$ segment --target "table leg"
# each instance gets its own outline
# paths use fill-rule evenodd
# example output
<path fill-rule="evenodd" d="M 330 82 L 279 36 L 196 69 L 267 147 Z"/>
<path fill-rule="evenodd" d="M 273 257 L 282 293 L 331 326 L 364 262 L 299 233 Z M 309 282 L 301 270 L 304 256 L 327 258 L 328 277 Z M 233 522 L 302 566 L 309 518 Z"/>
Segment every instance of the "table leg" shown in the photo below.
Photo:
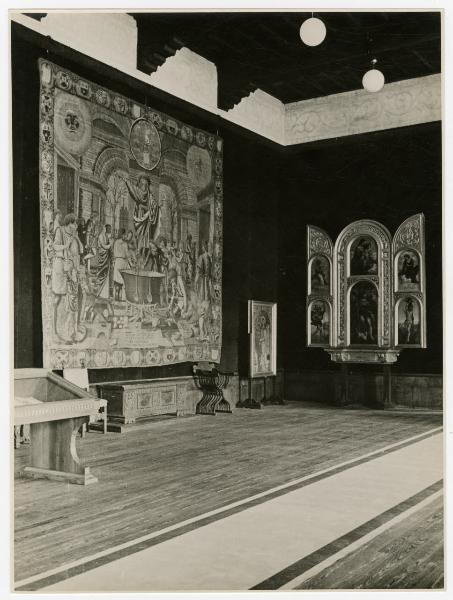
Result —
<path fill-rule="evenodd" d="M 44 477 L 50 479 L 85 485 L 97 482 L 97 478 L 91 474 L 89 468 L 81 465 L 76 451 L 76 440 L 77 434 L 81 427 L 88 422 L 89 416 L 83 416 L 47 422 L 31 424 L 31 465 L 23 469 L 23 475 L 34 477 Z"/>

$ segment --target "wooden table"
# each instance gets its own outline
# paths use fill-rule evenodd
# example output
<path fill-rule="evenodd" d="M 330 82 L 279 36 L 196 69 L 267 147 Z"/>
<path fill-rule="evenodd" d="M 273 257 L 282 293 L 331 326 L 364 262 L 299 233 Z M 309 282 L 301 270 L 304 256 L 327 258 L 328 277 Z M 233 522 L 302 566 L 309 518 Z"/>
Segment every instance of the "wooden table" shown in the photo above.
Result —
<path fill-rule="evenodd" d="M 90 396 L 85 391 L 55 374 L 42 369 L 15 370 L 15 395 L 22 398 L 29 396 L 35 401 L 31 404 L 22 404 L 14 407 L 14 426 L 30 425 L 30 438 L 31 442 L 30 463 L 21 473 L 26 476 L 39 477 L 85 485 L 97 482 L 97 478 L 92 475 L 89 468 L 81 465 L 76 451 L 76 436 L 82 426 L 88 424 L 91 416 L 98 415 L 106 410 L 107 401 Z"/>

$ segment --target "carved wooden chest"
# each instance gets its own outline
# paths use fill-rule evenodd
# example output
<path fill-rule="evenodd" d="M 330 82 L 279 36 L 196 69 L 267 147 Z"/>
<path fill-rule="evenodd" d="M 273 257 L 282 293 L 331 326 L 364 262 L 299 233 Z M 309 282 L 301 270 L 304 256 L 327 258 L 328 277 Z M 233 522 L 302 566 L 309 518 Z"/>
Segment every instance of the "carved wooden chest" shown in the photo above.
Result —
<path fill-rule="evenodd" d="M 171 415 L 180 416 L 190 414 L 195 414 L 196 405 L 201 397 L 200 391 L 196 388 L 192 377 L 177 377 L 172 378 L 149 380 L 135 380 L 96 384 L 97 396 L 108 400 L 108 415 L 109 423 L 131 424 L 158 415 Z"/>

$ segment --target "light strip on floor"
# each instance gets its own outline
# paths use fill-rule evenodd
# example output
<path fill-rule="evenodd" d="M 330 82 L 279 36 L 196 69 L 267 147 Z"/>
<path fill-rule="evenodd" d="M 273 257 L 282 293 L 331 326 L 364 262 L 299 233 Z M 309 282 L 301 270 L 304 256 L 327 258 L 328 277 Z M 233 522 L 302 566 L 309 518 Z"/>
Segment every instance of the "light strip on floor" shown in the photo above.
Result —
<path fill-rule="evenodd" d="M 415 505 L 398 515 L 388 521 L 336 553 L 330 556 L 324 560 L 293 579 L 277 589 L 281 590 L 293 590 L 302 583 L 317 575 L 332 565 L 339 560 L 347 556 L 392 527 L 410 516 L 443 495 L 444 490 L 442 489 L 435 492 Z"/>
<path fill-rule="evenodd" d="M 17 592 L 20 588 L 48 578 L 83 565 L 122 551 L 137 545 L 185 528 L 191 525 L 232 510 L 239 507 L 267 497 L 311 480 L 316 480 L 323 476 L 329 477 L 329 473 L 334 473 L 345 468 L 400 448 L 442 432 L 443 427 L 437 427 L 433 429 L 399 441 L 379 449 L 316 472 L 280 485 L 265 491 L 194 517 L 140 537 L 80 559 L 16 582 L 15 587 Z"/>

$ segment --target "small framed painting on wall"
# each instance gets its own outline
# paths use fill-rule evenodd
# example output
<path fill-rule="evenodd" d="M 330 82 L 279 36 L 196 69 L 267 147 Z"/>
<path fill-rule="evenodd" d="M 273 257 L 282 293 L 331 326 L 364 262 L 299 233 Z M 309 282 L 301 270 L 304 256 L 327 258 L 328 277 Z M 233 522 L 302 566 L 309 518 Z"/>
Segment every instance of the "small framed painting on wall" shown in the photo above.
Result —
<path fill-rule="evenodd" d="M 277 304 L 272 302 L 265 302 L 250 300 L 248 308 L 249 322 L 250 346 L 250 377 L 259 377 L 276 375 L 277 327 Z"/>

